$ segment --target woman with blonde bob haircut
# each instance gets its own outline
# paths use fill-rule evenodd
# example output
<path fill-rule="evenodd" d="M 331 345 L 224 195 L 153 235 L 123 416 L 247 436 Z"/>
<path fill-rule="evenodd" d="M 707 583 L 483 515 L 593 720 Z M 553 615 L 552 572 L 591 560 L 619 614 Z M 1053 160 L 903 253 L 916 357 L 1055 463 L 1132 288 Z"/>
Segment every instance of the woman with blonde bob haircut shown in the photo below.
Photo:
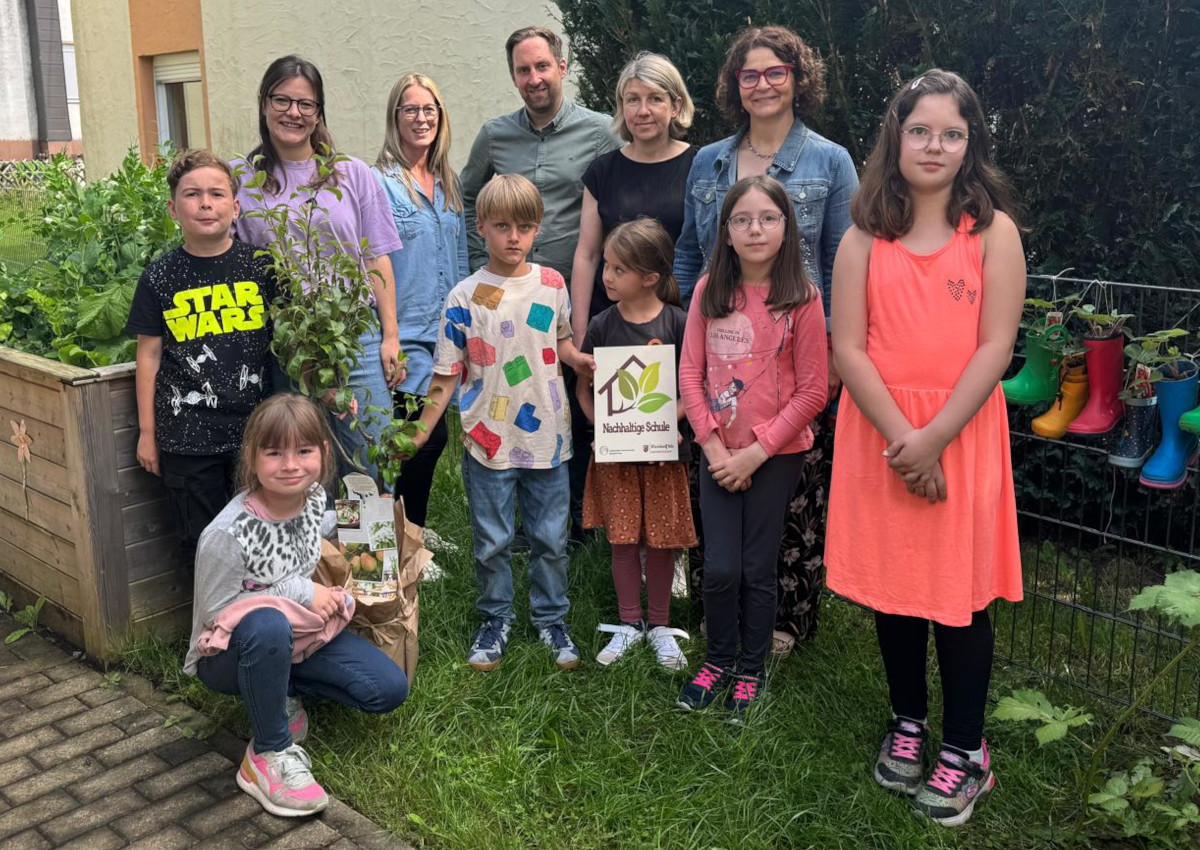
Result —
<path fill-rule="evenodd" d="M 623 68 L 616 85 L 614 101 L 616 105 L 613 131 L 628 143 L 634 140 L 627 123 L 623 107 L 626 91 L 631 82 L 637 81 L 651 88 L 667 94 L 671 101 L 678 106 L 678 112 L 672 119 L 669 126 L 669 134 L 671 139 L 682 139 L 692 124 L 695 111 L 694 103 L 678 70 L 667 58 L 659 54 L 644 51 L 640 53 Z"/>
<path fill-rule="evenodd" d="M 421 73 L 407 73 L 395 83 L 387 100 L 383 144 L 373 168 L 386 195 L 404 247 L 391 253 L 397 288 L 397 315 L 401 344 L 408 357 L 408 374 L 395 390 L 396 417 L 419 417 L 420 399 L 425 397 L 430 383 L 439 312 L 451 288 L 469 275 L 465 218 L 460 180 L 450 165 L 451 123 L 443 97 L 433 80 Z M 404 500 L 408 518 L 424 527 L 434 470 L 447 441 L 445 421 L 441 418 L 422 449 L 406 463 L 395 490 Z"/>

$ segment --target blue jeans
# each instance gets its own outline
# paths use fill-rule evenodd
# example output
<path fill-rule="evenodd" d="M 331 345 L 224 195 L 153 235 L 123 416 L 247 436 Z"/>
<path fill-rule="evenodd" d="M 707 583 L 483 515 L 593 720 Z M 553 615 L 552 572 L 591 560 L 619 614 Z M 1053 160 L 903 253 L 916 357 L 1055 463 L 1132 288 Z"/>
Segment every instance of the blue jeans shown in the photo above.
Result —
<path fill-rule="evenodd" d="M 365 639 L 345 630 L 306 660 L 292 664 L 292 627 L 283 612 L 266 608 L 250 611 L 235 628 L 227 650 L 199 659 L 196 676 L 209 688 L 221 694 L 241 695 L 253 730 L 255 752 L 280 751 L 291 745 L 285 702 L 288 695 L 328 699 L 367 713 L 387 713 L 398 707 L 408 695 L 408 683 L 404 673 L 387 655 Z"/>
<path fill-rule="evenodd" d="M 380 357 L 382 336 L 380 330 L 373 330 L 360 337 L 363 350 L 358 362 L 350 371 L 349 386 L 353 389 L 360 411 L 359 429 L 352 432 L 349 427 L 350 417 L 340 420 L 331 413 L 329 417 L 330 426 L 337 441 L 349 456 L 362 466 L 362 471 L 373 479 L 385 490 L 377 465 L 367 460 L 364 433 L 370 434 L 377 444 L 391 418 L 393 406 L 391 390 L 387 386 Z M 276 362 L 274 376 L 275 391 L 299 391 L 297 386 Z M 349 463 L 339 450 L 334 446 L 339 479 L 352 472 L 360 471 Z M 360 414 L 369 405 L 384 408 L 386 412 L 375 414 L 371 419 Z M 337 491 L 336 487 L 330 490 L 331 500 Z"/>
<path fill-rule="evenodd" d="M 567 596 L 568 574 L 567 540 L 569 509 L 568 473 L 566 463 L 551 469 L 510 468 L 497 470 L 485 466 L 463 451 L 462 472 L 472 520 L 473 549 L 480 592 L 476 606 L 483 617 L 512 623 L 516 620 L 513 605 L 514 590 L 511 568 L 511 549 L 516 527 L 515 507 L 519 504 L 523 528 L 530 544 L 530 615 L 534 626 L 539 628 L 563 621 L 569 607 Z"/>

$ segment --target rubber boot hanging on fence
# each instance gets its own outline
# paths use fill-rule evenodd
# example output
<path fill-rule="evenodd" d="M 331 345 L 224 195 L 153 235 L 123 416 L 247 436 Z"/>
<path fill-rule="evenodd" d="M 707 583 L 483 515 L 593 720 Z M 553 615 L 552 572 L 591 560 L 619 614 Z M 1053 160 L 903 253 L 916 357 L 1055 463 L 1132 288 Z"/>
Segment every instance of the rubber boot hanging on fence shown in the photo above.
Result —
<path fill-rule="evenodd" d="M 1182 485 L 1186 479 L 1188 463 L 1197 451 L 1197 437 L 1181 430 L 1180 421 L 1182 416 L 1196 406 L 1198 384 L 1195 364 L 1187 363 L 1186 368 L 1191 372 L 1185 377 L 1173 380 L 1165 378 L 1154 384 L 1158 403 L 1157 407 L 1162 425 L 1162 442 L 1142 468 L 1140 483 L 1145 486 L 1160 489 L 1173 489 Z"/>
<path fill-rule="evenodd" d="M 1132 398 L 1124 401 L 1124 419 L 1120 437 L 1117 446 L 1108 457 L 1109 462 L 1116 466 L 1133 469 L 1140 468 L 1153 451 L 1158 409 L 1156 396 L 1146 398 Z"/>
<path fill-rule="evenodd" d="M 1190 434 L 1196 435 L 1200 435 L 1200 406 L 1188 411 L 1181 416 L 1179 422 L 1181 430 Z"/>
<path fill-rule="evenodd" d="M 1067 370 L 1062 379 L 1057 399 L 1048 411 L 1033 420 L 1031 424 L 1032 430 L 1040 436 L 1051 439 L 1061 439 L 1071 423 L 1083 409 L 1088 399 L 1088 378 L 1083 366 L 1077 366 Z"/>
<path fill-rule="evenodd" d="M 1123 411 L 1119 395 L 1123 382 L 1124 336 L 1119 334 L 1107 339 L 1084 339 L 1086 371 L 1088 382 L 1088 401 L 1081 413 L 1067 426 L 1067 433 L 1082 435 L 1096 435 L 1106 433 L 1113 429 L 1120 419 Z"/>
<path fill-rule="evenodd" d="M 1028 330 L 1026 334 L 1024 365 L 1015 376 L 1002 382 L 1002 390 L 1008 403 L 1018 405 L 1042 404 L 1054 400 L 1059 389 L 1059 368 L 1058 359 L 1047 345 L 1059 339 L 1065 331 L 1061 326 L 1055 325 L 1042 332 Z"/>

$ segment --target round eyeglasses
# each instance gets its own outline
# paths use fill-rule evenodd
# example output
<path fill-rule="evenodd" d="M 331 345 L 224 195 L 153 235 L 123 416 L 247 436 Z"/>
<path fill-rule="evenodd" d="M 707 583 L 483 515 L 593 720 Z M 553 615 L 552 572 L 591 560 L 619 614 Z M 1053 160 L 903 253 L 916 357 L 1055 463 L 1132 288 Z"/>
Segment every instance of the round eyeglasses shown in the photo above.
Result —
<path fill-rule="evenodd" d="M 928 149 L 934 137 L 939 138 L 941 149 L 948 153 L 956 153 L 962 150 L 970 137 L 963 131 L 958 129 L 950 129 L 936 134 L 926 127 L 918 125 L 907 128 L 901 131 L 908 148 L 917 151 L 922 151 Z"/>
<path fill-rule="evenodd" d="M 749 90 L 757 86 L 761 78 L 765 78 L 769 86 L 777 88 L 785 84 L 793 69 L 792 65 L 782 64 L 761 70 L 753 69 L 740 69 L 734 73 L 740 88 Z"/>
<path fill-rule="evenodd" d="M 298 111 L 301 116 L 311 117 L 317 114 L 321 106 L 319 102 L 308 99 L 296 99 L 281 95 L 271 95 L 268 100 L 274 112 L 283 113 L 288 112 L 292 104 L 296 105 Z"/>
<path fill-rule="evenodd" d="M 748 231 L 756 220 L 762 230 L 774 230 L 780 226 L 785 217 L 780 213 L 773 213 L 769 212 L 756 217 L 742 214 L 731 216 L 728 221 L 729 228 L 735 231 L 742 232 Z"/>
<path fill-rule="evenodd" d="M 439 116 L 441 108 L 436 105 L 431 105 L 419 106 L 411 105 L 409 106 L 397 107 L 396 112 L 403 116 L 406 120 L 415 121 L 420 117 L 424 117 L 428 121 L 435 121 Z"/>

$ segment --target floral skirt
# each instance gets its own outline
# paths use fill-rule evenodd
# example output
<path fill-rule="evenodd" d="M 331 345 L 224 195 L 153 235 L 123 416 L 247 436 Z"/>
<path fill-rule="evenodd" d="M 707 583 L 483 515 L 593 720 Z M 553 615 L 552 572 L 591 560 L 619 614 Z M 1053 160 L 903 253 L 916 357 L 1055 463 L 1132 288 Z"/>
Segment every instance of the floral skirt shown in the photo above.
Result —
<path fill-rule="evenodd" d="M 814 439 L 813 448 L 805 453 L 800 481 L 788 508 L 777 564 L 778 595 L 775 630 L 786 632 L 800 641 L 815 636 L 818 626 L 820 600 L 824 585 L 825 512 L 832 470 L 833 430 L 823 414 L 811 423 Z M 697 495 L 700 464 L 707 462 L 698 446 L 688 467 L 694 525 L 700 537 L 697 545 L 689 551 L 689 590 L 697 617 L 703 617 L 703 566 L 704 550 L 700 508 Z"/>
<path fill-rule="evenodd" d="M 610 544 L 629 544 L 642 543 L 657 549 L 683 549 L 696 545 L 697 539 L 688 491 L 688 471 L 685 463 L 646 464 L 642 463 L 611 463 L 597 464 L 593 457 L 587 471 L 583 509 L 583 524 L 585 528 L 605 528 Z"/>

